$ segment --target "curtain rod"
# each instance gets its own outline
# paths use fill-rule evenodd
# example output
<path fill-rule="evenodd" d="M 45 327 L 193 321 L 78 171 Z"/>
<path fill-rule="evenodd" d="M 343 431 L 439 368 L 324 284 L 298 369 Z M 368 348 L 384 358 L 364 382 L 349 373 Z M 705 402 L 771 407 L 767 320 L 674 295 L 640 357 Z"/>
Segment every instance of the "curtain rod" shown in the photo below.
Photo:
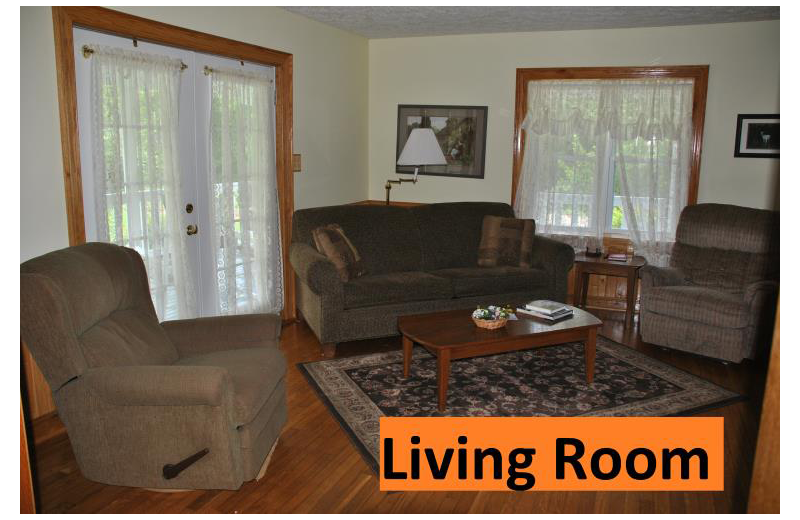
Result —
<path fill-rule="evenodd" d="M 82 47 L 82 51 L 83 57 L 87 59 L 91 57 L 95 50 L 90 47 L 87 45 L 83 45 Z M 182 71 L 188 68 L 188 65 L 187 65 L 181 61 L 180 62 L 180 70 Z"/>
<path fill-rule="evenodd" d="M 204 75 L 211 75 L 217 71 L 213 68 L 206 65 L 203 69 Z M 259 74 L 249 71 L 241 71 L 242 73 L 250 75 L 251 74 L 255 76 L 259 76 Z M 273 79 L 264 77 L 264 79 L 270 83 L 273 83 Z M 244 65 L 244 61 L 240 61 L 241 64 Z M 237 73 L 240 71 L 236 71 L 233 73 Z"/>

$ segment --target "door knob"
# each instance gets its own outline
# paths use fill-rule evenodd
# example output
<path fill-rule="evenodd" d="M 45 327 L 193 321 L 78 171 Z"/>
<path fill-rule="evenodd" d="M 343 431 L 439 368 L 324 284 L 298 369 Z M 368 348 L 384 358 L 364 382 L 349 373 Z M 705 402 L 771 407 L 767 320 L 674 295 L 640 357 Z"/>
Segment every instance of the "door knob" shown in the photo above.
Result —
<path fill-rule="evenodd" d="M 188 225 L 186 229 L 187 235 L 193 235 L 197 234 L 199 228 L 195 225 L 191 224 L 189 225 Z"/>

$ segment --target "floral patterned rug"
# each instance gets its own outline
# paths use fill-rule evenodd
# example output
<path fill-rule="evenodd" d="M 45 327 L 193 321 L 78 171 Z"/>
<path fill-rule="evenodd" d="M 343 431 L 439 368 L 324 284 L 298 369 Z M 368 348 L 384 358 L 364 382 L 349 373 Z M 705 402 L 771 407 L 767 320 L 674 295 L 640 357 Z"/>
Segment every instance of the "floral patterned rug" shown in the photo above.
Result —
<path fill-rule="evenodd" d="M 447 407 L 443 414 L 437 411 L 436 361 L 433 356 L 420 347 L 415 347 L 409 379 L 402 376 L 402 351 L 397 351 L 298 364 L 301 370 L 359 449 L 369 465 L 377 472 L 379 452 L 379 417 L 384 416 L 657 416 L 687 415 L 741 400 L 742 396 L 605 338 L 598 337 L 594 382 L 590 385 L 585 380 L 583 344 L 575 343 L 452 361 Z"/>

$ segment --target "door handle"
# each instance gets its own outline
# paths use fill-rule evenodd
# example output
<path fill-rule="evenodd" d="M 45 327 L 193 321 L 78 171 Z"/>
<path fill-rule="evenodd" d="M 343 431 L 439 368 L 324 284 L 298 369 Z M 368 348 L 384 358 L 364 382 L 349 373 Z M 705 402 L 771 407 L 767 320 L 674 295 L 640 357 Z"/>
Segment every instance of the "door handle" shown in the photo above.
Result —
<path fill-rule="evenodd" d="M 198 230 L 197 226 L 193 224 L 191 224 L 187 226 L 186 231 L 187 235 L 193 235 L 197 234 Z"/>

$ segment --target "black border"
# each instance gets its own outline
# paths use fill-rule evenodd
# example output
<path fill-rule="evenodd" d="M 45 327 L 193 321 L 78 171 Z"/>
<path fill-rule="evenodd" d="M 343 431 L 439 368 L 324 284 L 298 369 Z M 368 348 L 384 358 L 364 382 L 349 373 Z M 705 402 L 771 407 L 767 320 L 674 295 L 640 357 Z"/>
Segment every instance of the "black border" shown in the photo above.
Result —
<path fill-rule="evenodd" d="M 398 166 L 396 162 L 399 158 L 401 151 L 400 134 L 400 126 L 401 122 L 400 118 L 401 110 L 409 108 L 430 109 L 463 109 L 482 110 L 483 114 L 483 140 L 480 144 L 482 148 L 482 159 L 479 171 L 481 175 L 451 174 L 433 173 L 425 171 L 425 165 L 419 168 L 419 175 L 476 179 L 485 179 L 486 148 L 488 121 L 488 106 L 447 105 L 428 105 L 406 104 L 398 104 L 396 130 L 396 142 L 395 172 L 405 174 L 413 174 L 413 167 L 405 166 Z M 407 170 L 411 168 L 410 172 Z"/>
<path fill-rule="evenodd" d="M 781 153 L 764 153 L 742 152 L 740 150 L 741 135 L 744 119 L 775 119 L 780 120 L 780 114 L 738 114 L 735 138 L 735 142 L 734 157 L 755 158 L 779 158 Z"/>

